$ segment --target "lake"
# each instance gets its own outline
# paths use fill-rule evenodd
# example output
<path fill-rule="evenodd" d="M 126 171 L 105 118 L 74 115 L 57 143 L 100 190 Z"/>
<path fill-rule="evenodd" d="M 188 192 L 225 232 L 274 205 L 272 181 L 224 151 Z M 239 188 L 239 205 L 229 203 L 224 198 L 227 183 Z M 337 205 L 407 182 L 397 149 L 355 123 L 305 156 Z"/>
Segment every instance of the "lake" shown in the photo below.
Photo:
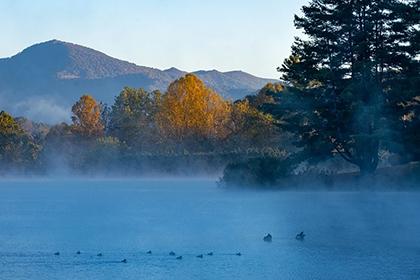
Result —
<path fill-rule="evenodd" d="M 111 180 L 89 179 L 49 179 L 1 180 L 0 185 L 0 279 L 420 279 L 420 192 L 299 192 L 263 191 L 230 191 L 217 187 L 215 179 L 168 179 L 115 179 Z M 269 232 L 274 237 L 271 243 L 263 242 L 262 237 Z M 306 235 L 304 241 L 295 240 L 295 235 L 302 230 Z M 181 261 L 169 255 L 170 251 L 183 256 Z M 202 253 L 204 258 L 197 258 Z M 127 258 L 127 263 L 120 262 Z"/>

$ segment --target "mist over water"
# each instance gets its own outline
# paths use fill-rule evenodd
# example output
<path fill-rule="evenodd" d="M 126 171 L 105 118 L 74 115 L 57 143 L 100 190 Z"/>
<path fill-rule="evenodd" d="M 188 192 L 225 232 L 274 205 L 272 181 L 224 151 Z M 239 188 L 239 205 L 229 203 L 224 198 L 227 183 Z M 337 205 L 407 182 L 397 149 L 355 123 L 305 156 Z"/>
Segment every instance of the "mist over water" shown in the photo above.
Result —
<path fill-rule="evenodd" d="M 4 180 L 0 182 L 0 274 L 2 279 L 418 279 L 420 275 L 420 220 L 416 217 L 420 210 L 420 192 L 312 192 L 250 191 L 232 191 L 219 188 L 214 179 L 106 179 L 58 179 Z M 296 240 L 294 235 L 302 230 L 308 235 L 303 242 Z M 273 235 L 273 243 L 262 242 L 262 237 L 269 232 Z M 184 257 L 181 261 L 167 254 L 172 251 Z M 196 258 L 198 254 L 204 254 L 204 259 Z M 214 252 L 214 256 L 205 256 L 209 252 Z M 125 257 L 128 263 L 119 263 Z M 145 253 L 152 249 L 151 256 Z M 53 256 L 59 250 L 60 256 Z M 102 257 L 95 256 L 101 251 Z M 243 256 L 235 256 L 240 251 Z"/>

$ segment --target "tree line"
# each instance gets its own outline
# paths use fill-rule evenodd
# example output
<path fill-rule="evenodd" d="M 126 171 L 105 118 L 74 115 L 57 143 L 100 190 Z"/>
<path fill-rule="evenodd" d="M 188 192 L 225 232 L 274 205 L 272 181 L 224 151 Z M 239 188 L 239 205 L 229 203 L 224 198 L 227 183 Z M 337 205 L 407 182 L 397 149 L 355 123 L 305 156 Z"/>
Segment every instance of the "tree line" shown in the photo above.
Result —
<path fill-rule="evenodd" d="M 196 159 L 203 166 L 212 167 L 213 171 L 220 170 L 229 158 L 240 156 L 244 153 L 253 154 L 260 154 L 264 151 L 274 152 L 279 149 L 281 135 L 271 116 L 257 109 L 256 102 L 247 98 L 234 102 L 225 99 L 208 87 L 193 74 L 187 74 L 169 85 L 165 94 L 158 91 L 147 92 L 143 89 L 125 87 L 110 106 L 97 102 L 91 95 L 84 95 L 71 107 L 72 115 L 70 124 L 65 123 L 49 126 L 32 122 L 23 118 L 14 118 L 5 112 L 1 112 L 0 117 L 1 152 L 0 157 L 3 170 L 25 170 L 41 172 L 62 165 L 79 172 L 112 171 L 120 171 L 130 167 L 133 173 L 149 168 L 159 171 L 164 171 L 184 164 L 187 156 L 191 165 L 197 164 Z M 258 96 L 266 94 L 262 90 Z"/>

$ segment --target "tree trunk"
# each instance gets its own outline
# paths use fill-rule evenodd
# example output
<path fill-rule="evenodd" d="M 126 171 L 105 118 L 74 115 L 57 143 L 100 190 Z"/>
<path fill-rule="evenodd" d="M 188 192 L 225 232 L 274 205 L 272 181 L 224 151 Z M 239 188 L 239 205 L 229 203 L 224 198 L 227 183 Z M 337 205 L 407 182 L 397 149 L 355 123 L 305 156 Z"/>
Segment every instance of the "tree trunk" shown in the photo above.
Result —
<path fill-rule="evenodd" d="M 359 142 L 357 154 L 357 159 L 356 163 L 359 168 L 361 175 L 369 175 L 375 172 L 378 165 L 379 159 L 378 153 L 379 151 L 379 141 L 376 139 L 366 139 Z"/>

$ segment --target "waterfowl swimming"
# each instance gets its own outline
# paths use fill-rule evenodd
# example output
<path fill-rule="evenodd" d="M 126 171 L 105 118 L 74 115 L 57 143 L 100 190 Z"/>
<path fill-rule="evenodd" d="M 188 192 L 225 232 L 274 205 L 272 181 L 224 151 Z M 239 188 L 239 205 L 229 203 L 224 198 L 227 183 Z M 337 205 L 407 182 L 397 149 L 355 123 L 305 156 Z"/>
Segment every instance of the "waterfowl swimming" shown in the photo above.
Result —
<path fill-rule="evenodd" d="M 97 255 L 98 257 L 102 257 L 104 255 L 102 253 L 98 253 Z"/>
<path fill-rule="evenodd" d="M 76 254 L 81 254 L 81 252 L 79 251 L 77 251 Z"/>
<path fill-rule="evenodd" d="M 127 263 L 127 259 L 124 259 L 120 262 L 124 263 Z"/>
<path fill-rule="evenodd" d="M 147 254 L 152 254 L 152 251 L 150 250 L 145 253 Z"/>
<path fill-rule="evenodd" d="M 175 258 L 178 260 L 182 260 L 182 256 L 179 256 Z"/>
<path fill-rule="evenodd" d="M 172 251 L 168 254 L 171 256 L 175 256 L 176 255 L 175 252 Z"/>
<path fill-rule="evenodd" d="M 268 242 L 272 242 L 272 235 L 268 233 L 265 237 L 264 235 L 263 241 Z"/>
<path fill-rule="evenodd" d="M 59 254 L 60 256 L 60 252 L 55 252 L 54 255 L 58 256 Z"/>
<path fill-rule="evenodd" d="M 199 255 L 195 256 L 198 258 L 203 258 L 203 254 L 201 254 Z"/>
<path fill-rule="evenodd" d="M 206 254 L 209 256 L 213 256 L 213 252 L 210 252 Z"/>
<path fill-rule="evenodd" d="M 240 256 L 243 255 L 239 252 L 235 254 L 238 256 Z"/>
<path fill-rule="evenodd" d="M 303 240 L 305 236 L 305 235 L 303 231 L 301 232 L 300 233 L 296 235 L 296 239 L 299 240 Z"/>

